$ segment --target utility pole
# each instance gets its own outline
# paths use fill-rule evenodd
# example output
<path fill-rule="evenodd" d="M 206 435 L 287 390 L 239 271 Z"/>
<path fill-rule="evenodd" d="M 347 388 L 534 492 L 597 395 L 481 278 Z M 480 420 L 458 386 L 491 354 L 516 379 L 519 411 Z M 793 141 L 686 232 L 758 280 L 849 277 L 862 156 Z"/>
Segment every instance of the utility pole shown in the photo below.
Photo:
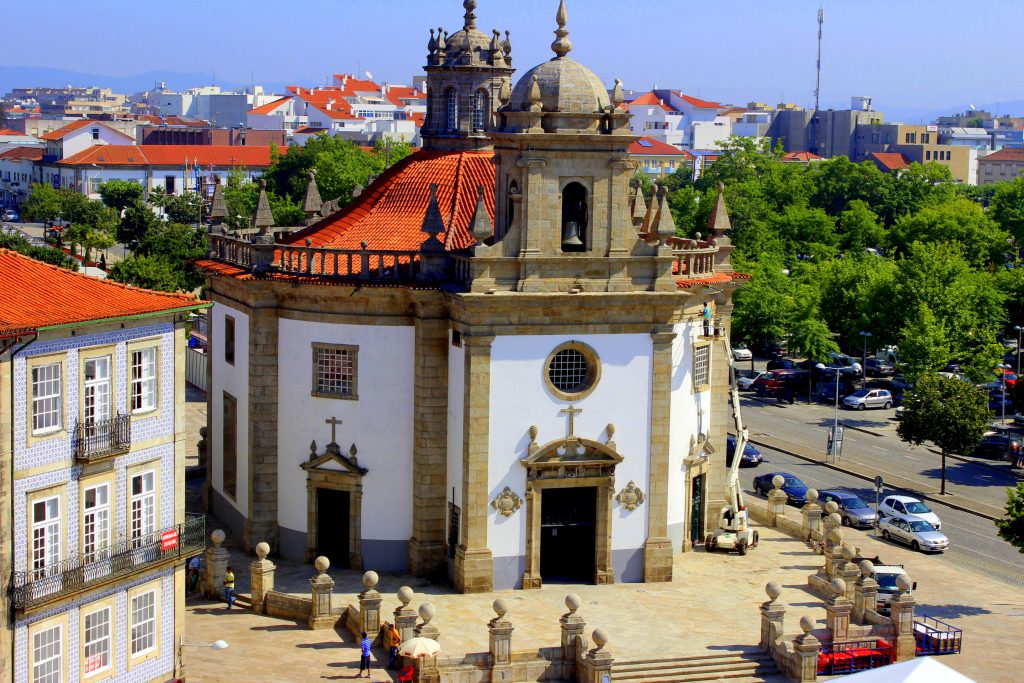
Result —
<path fill-rule="evenodd" d="M 824 18 L 823 9 L 819 8 L 817 16 L 818 28 L 817 60 L 816 65 L 816 85 L 814 93 L 815 95 L 815 112 L 819 109 L 820 89 L 821 59 L 822 30 Z"/>

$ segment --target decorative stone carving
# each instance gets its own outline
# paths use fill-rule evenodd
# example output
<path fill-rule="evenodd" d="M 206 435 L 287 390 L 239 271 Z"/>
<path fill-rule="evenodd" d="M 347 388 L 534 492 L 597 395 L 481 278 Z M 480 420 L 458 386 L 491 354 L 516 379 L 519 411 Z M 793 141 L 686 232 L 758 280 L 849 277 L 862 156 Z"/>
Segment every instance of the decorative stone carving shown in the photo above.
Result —
<path fill-rule="evenodd" d="M 645 495 L 641 489 L 631 480 L 625 488 L 620 491 L 616 496 L 616 500 L 622 507 L 628 511 L 633 511 L 643 503 L 645 499 Z"/>
<path fill-rule="evenodd" d="M 522 499 L 507 486 L 506 486 L 500 494 L 492 501 L 491 506 L 506 518 L 510 517 L 522 507 Z"/>

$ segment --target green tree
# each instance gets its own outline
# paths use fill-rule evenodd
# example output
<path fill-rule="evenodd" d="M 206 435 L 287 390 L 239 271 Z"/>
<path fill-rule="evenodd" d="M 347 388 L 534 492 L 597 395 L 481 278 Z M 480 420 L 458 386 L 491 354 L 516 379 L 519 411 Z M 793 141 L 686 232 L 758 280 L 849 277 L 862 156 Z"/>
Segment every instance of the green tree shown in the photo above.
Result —
<path fill-rule="evenodd" d="M 106 206 L 114 209 L 120 214 L 126 207 L 135 202 L 143 200 L 143 188 L 138 182 L 125 180 L 111 180 L 100 184 L 99 193 L 103 202 Z"/>
<path fill-rule="evenodd" d="M 21 217 L 27 221 L 42 222 L 57 219 L 62 209 L 62 193 L 48 184 L 31 183 L 29 198 L 21 206 Z"/>
<path fill-rule="evenodd" d="M 750 282 L 734 294 L 734 313 L 732 321 L 733 335 L 737 341 L 744 341 L 753 346 L 760 346 L 784 340 L 788 333 L 787 324 L 791 310 L 793 285 L 788 275 L 784 273 L 781 261 L 765 259 L 758 262 L 745 264 L 741 267 L 752 274 Z"/>
<path fill-rule="evenodd" d="M 803 296 L 797 296 L 799 303 L 794 309 L 790 326 L 788 345 L 790 352 L 805 356 L 810 361 L 823 361 L 829 352 L 837 352 L 839 348 L 825 322 L 820 318 L 816 302 L 812 296 L 807 296 L 805 291 Z M 809 369 L 808 381 L 809 385 L 808 402 L 810 402 L 811 384 L 814 372 Z"/>
<path fill-rule="evenodd" d="M 127 245 L 133 251 L 137 248 L 139 243 L 151 228 L 157 224 L 158 220 L 149 206 L 141 201 L 135 201 L 128 205 L 125 209 L 117 228 L 116 235 L 118 240 Z"/>
<path fill-rule="evenodd" d="M 1000 264 L 1007 249 L 1008 235 L 997 223 L 987 216 L 979 205 L 967 199 L 953 198 L 923 207 L 917 213 L 899 218 L 890 232 L 890 242 L 898 252 L 905 252 L 909 245 L 915 242 L 930 243 L 957 243 L 962 245 L 964 254 L 973 266 L 980 268 L 994 262 Z"/>
<path fill-rule="evenodd" d="M 921 301 L 914 316 L 908 322 L 901 335 L 899 346 L 901 359 L 904 364 L 904 374 L 914 382 L 924 375 L 931 375 L 946 365 L 952 359 L 947 330 L 941 320 L 937 319 L 926 303 Z"/>
<path fill-rule="evenodd" d="M 1003 182 L 996 185 L 989 204 L 989 213 L 993 220 L 1004 230 L 1012 234 L 1019 244 L 1024 243 L 1024 177 L 1019 177 L 1010 182 Z"/>
<path fill-rule="evenodd" d="M 925 374 L 918 379 L 913 389 L 904 396 L 903 405 L 904 409 L 898 417 L 897 433 L 903 441 L 919 446 L 926 441 L 934 443 L 941 451 L 941 494 L 946 494 L 946 453 L 970 453 L 981 441 L 990 419 L 987 397 L 984 391 L 968 383 L 955 379 L 949 379 L 932 374 Z"/>
<path fill-rule="evenodd" d="M 912 163 L 909 167 L 895 174 L 883 174 L 887 188 L 878 207 L 878 211 L 887 225 L 892 225 L 899 217 L 915 213 L 925 206 L 935 203 L 939 203 L 953 198 L 956 192 L 950 171 L 944 166 L 934 163 L 924 164 Z"/>
<path fill-rule="evenodd" d="M 191 291 L 203 285 L 205 278 L 196 271 L 191 261 L 201 257 L 206 253 L 207 243 L 206 233 L 204 229 L 176 223 L 158 223 L 149 229 L 139 244 L 134 255 L 164 261 L 169 265 L 174 276 L 174 290 Z"/>
<path fill-rule="evenodd" d="M 169 222 L 190 225 L 199 225 L 203 201 L 196 193 L 187 193 L 183 195 L 174 195 L 167 198 L 163 208 Z"/>
<path fill-rule="evenodd" d="M 1006 514 L 1004 518 L 995 520 L 998 536 L 1015 547 L 1024 554 L 1024 482 L 1018 482 L 1015 488 L 1007 488 L 1007 499 Z"/>
<path fill-rule="evenodd" d="M 80 265 L 77 260 L 66 254 L 62 250 L 46 246 L 33 245 L 19 235 L 15 235 L 0 233 L 0 248 L 8 249 L 20 253 L 33 259 L 75 271 L 79 270 Z"/>
<path fill-rule="evenodd" d="M 638 188 L 642 190 L 645 198 L 649 199 L 653 189 L 654 181 L 645 171 L 637 170 L 630 182 L 630 186 L 634 189 Z"/>
<path fill-rule="evenodd" d="M 842 247 L 849 252 L 856 254 L 863 252 L 869 247 L 876 248 L 882 246 L 885 239 L 885 231 L 878 221 L 878 215 L 871 210 L 865 200 L 855 199 L 848 203 L 848 208 L 839 215 L 840 238 Z"/>
<path fill-rule="evenodd" d="M 846 156 L 841 156 L 812 164 L 807 168 L 806 177 L 810 187 L 810 205 L 825 210 L 830 216 L 837 216 L 851 207 L 852 202 L 858 201 L 874 207 L 882 204 L 888 190 L 886 176 L 871 162 L 852 163 Z"/>
<path fill-rule="evenodd" d="M 112 280 L 126 284 L 161 291 L 175 292 L 179 290 L 179 277 L 170 261 L 154 256 L 139 256 L 133 255 L 114 264 L 111 270 L 110 276 Z"/>

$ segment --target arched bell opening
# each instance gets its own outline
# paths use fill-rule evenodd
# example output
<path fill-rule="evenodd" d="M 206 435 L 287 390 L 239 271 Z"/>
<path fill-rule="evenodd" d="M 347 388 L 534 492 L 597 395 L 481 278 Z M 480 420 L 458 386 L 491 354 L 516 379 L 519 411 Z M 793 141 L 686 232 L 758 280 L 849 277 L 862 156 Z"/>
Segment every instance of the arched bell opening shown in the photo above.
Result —
<path fill-rule="evenodd" d="M 583 252 L 587 250 L 589 219 L 588 198 L 587 190 L 580 182 L 571 182 L 565 186 L 562 192 L 562 234 L 561 247 L 563 252 Z"/>

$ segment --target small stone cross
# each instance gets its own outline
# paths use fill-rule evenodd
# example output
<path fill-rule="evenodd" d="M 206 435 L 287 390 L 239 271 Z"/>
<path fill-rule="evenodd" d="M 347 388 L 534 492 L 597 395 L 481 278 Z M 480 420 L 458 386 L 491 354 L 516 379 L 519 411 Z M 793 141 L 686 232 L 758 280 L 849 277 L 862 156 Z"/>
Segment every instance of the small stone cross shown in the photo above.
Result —
<path fill-rule="evenodd" d="M 326 424 L 330 424 L 332 433 L 331 439 L 331 443 L 336 443 L 336 437 L 335 433 L 337 425 L 342 424 L 342 420 L 333 417 L 326 420 L 325 421 Z"/>
<path fill-rule="evenodd" d="M 574 417 L 583 411 L 582 410 L 571 405 L 567 408 L 561 409 L 560 412 L 568 415 L 568 427 L 569 431 L 568 436 L 574 436 Z"/>

